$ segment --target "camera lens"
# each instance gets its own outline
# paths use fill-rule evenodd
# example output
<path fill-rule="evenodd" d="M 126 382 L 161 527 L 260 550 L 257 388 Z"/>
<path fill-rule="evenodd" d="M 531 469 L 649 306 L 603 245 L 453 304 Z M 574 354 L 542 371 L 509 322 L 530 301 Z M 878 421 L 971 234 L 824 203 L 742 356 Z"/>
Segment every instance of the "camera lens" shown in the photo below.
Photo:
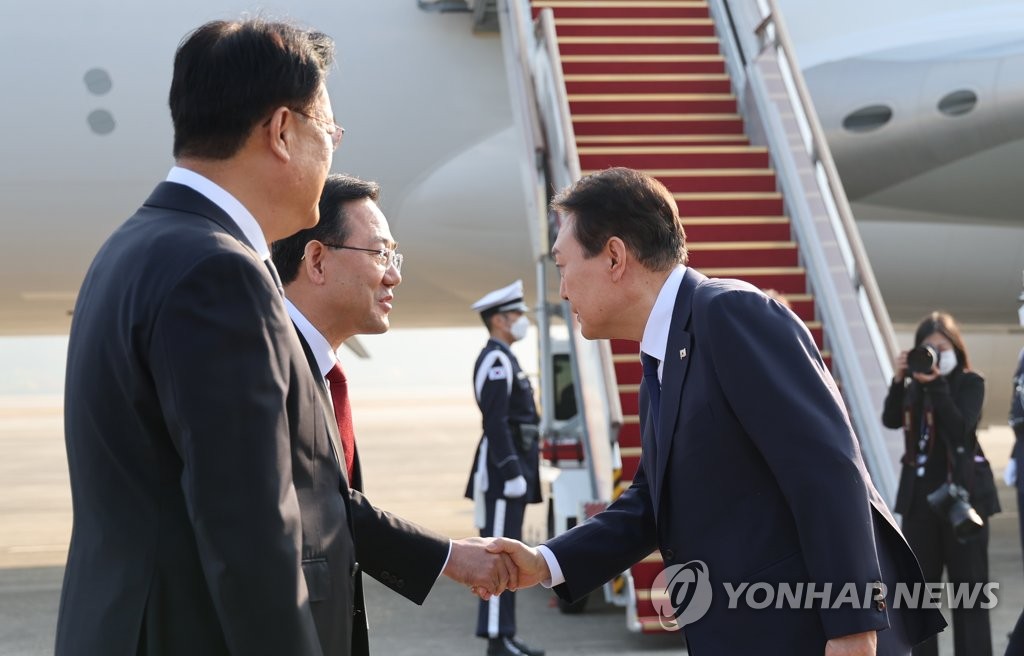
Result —
<path fill-rule="evenodd" d="M 936 349 L 929 345 L 925 344 L 917 347 L 908 352 L 907 357 L 907 368 L 910 373 L 931 373 L 934 367 L 938 365 L 939 355 Z"/>

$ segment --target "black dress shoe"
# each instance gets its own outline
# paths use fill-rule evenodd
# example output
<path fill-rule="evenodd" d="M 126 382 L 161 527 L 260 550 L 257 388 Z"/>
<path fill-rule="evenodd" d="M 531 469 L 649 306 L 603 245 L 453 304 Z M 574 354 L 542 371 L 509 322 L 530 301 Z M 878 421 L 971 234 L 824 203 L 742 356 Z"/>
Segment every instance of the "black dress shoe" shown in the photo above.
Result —
<path fill-rule="evenodd" d="M 489 639 L 487 652 L 487 656 L 544 656 L 544 651 L 531 648 L 513 637 L 504 637 Z"/>
<path fill-rule="evenodd" d="M 514 636 L 510 638 L 510 641 L 523 653 L 527 656 L 545 656 L 545 651 L 542 649 L 537 649 L 529 646 Z"/>

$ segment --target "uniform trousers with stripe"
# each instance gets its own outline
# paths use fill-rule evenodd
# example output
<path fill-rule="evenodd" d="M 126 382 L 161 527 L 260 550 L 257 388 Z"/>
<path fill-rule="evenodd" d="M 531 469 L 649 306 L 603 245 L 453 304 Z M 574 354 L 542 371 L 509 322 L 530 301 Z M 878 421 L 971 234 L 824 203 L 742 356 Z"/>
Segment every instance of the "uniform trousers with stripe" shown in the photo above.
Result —
<path fill-rule="evenodd" d="M 526 504 L 525 498 L 511 499 L 487 496 L 486 501 L 486 524 L 480 531 L 480 537 L 505 537 L 520 540 L 522 536 L 522 528 Z M 513 637 L 516 633 L 515 610 L 515 592 L 507 591 L 479 603 L 476 633 L 477 637 L 492 638 L 503 636 Z"/>

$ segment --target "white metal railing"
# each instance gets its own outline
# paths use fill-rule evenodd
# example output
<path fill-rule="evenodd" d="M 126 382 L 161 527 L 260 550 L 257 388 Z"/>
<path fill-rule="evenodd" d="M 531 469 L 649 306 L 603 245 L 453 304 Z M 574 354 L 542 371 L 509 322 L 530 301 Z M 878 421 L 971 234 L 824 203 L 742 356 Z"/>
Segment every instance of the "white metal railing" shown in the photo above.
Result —
<path fill-rule="evenodd" d="M 892 362 L 897 350 L 895 335 L 827 143 L 796 60 L 795 53 L 775 0 L 708 0 L 721 40 L 733 43 L 722 48 L 727 58 L 740 56 L 743 71 L 736 90 L 751 139 L 767 143 L 769 149 L 815 299 L 843 395 L 875 485 L 890 504 L 894 498 L 903 443 L 902 436 L 881 426 L 881 407 L 892 375 Z M 738 66 L 732 61 L 730 71 Z"/>
<path fill-rule="evenodd" d="M 547 209 L 550 194 L 577 181 L 581 173 L 552 12 L 548 9 L 542 10 L 536 22 L 532 21 L 529 2 L 525 0 L 499 0 L 498 13 L 515 119 L 524 138 L 523 178 L 527 194 L 528 222 L 538 270 L 538 326 L 540 335 L 542 394 L 550 395 L 553 378 L 550 337 L 552 312 L 559 312 L 569 327 L 569 343 L 578 412 L 582 420 L 578 424 L 591 482 L 592 499 L 610 500 L 612 487 L 612 445 L 623 422 L 609 343 L 605 340 L 591 341 L 582 337 L 578 324 L 567 303 L 549 304 L 550 246 L 557 227 L 557 217 Z M 542 419 L 542 431 L 549 435 L 553 427 L 547 411 Z M 552 398 L 545 398 L 545 407 L 554 408 Z"/>

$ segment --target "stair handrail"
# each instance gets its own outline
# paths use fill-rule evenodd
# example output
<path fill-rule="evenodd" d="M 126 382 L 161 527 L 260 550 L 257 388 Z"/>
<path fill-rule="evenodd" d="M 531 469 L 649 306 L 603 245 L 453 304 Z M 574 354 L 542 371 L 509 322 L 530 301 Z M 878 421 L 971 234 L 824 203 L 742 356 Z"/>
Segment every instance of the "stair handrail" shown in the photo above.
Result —
<path fill-rule="evenodd" d="M 878 490 L 889 503 L 894 499 L 903 437 L 881 427 L 881 406 L 891 378 L 896 345 L 895 335 L 862 244 L 846 196 L 798 66 L 782 18 L 774 0 L 708 0 L 720 39 L 733 42 L 721 48 L 732 71 L 737 67 L 737 52 L 742 56 L 744 86 L 736 91 L 751 140 L 767 144 L 793 229 L 800 242 L 801 258 L 813 291 L 844 398 L 866 462 Z"/>
<path fill-rule="evenodd" d="M 550 348 L 549 331 L 553 312 L 564 318 L 570 334 L 569 345 L 573 367 L 577 408 L 582 418 L 580 430 L 591 486 L 592 499 L 609 501 L 611 493 L 611 447 L 623 422 L 610 345 L 606 340 L 591 341 L 583 338 L 575 316 L 565 301 L 549 308 L 547 274 L 551 265 L 550 244 L 557 227 L 557 215 L 547 207 L 552 193 L 579 180 L 581 172 L 552 10 L 543 9 L 531 27 L 529 0 L 500 0 L 498 13 L 515 119 L 524 138 L 529 165 L 524 168 L 524 183 L 527 188 L 529 218 L 538 270 L 538 327 L 541 334 L 541 349 Z M 550 364 L 542 354 L 541 374 L 551 380 Z M 542 416 L 542 431 L 550 426 L 550 419 Z"/>
<path fill-rule="evenodd" d="M 774 29 L 774 45 L 784 53 L 792 72 L 791 79 L 799 100 L 799 106 L 810 133 L 808 153 L 814 162 L 821 165 L 834 202 L 837 215 L 846 237 L 854 262 L 854 273 L 865 293 L 873 313 L 888 356 L 886 362 L 891 363 L 899 351 L 894 329 L 865 249 L 829 146 L 804 78 L 797 65 L 798 59 L 785 22 L 779 10 L 776 0 L 758 0 L 766 6 L 761 23 L 755 28 L 755 33 L 765 42 L 770 42 L 768 31 Z"/>

